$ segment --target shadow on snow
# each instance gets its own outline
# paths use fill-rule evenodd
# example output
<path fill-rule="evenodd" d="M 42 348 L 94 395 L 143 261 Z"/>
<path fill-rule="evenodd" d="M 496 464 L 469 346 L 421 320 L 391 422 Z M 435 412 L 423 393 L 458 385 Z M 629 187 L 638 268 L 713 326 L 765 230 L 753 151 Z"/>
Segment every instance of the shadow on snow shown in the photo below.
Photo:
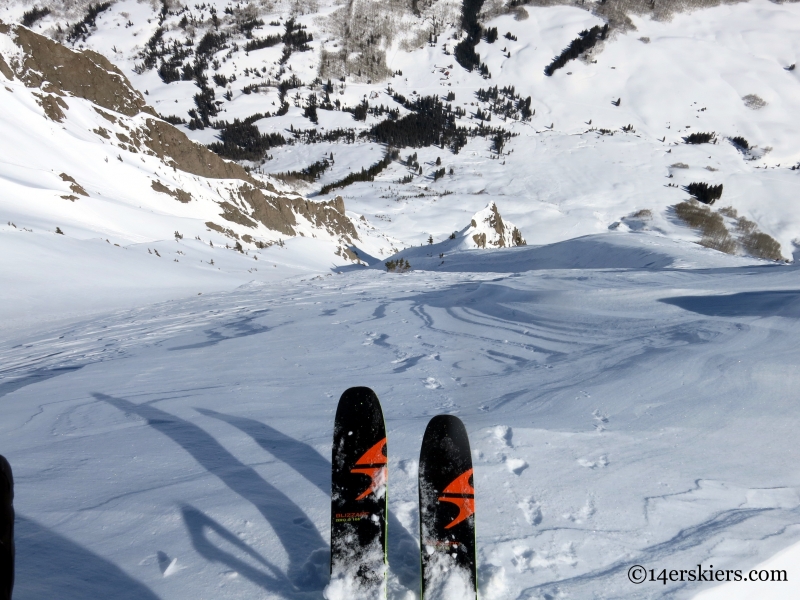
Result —
<path fill-rule="evenodd" d="M 16 556 L 16 575 L 14 593 L 14 600 L 39 600 L 49 598 L 61 600 L 80 600 L 106 598 L 118 600 L 159 600 L 157 596 L 148 588 L 128 575 L 114 564 L 36 522 L 18 513 L 15 520 Z"/>
<path fill-rule="evenodd" d="M 800 291 L 794 290 L 777 291 L 744 292 L 735 294 L 723 295 L 689 296 L 683 296 L 661 299 L 660 302 L 676 306 L 685 310 L 708 316 L 729 317 L 763 317 L 778 316 L 792 318 L 800 318 Z"/>
<path fill-rule="evenodd" d="M 331 489 L 331 463 L 309 444 L 296 440 L 265 424 L 252 419 L 220 413 L 212 410 L 197 408 L 196 410 L 205 416 L 218 419 L 235 427 L 250 437 L 262 448 L 289 466 L 329 497 Z M 399 581 L 404 587 L 415 589 L 418 585 L 420 575 L 419 568 L 419 549 L 415 539 L 402 525 L 390 510 L 388 520 L 388 550 L 390 570 L 397 576 Z M 326 555 L 326 569 L 328 564 L 328 559 Z"/>
<path fill-rule="evenodd" d="M 124 399 L 94 392 L 95 399 L 106 402 L 122 411 L 146 419 L 148 424 L 171 439 L 185 450 L 210 473 L 217 477 L 231 490 L 255 506 L 272 528 L 288 556 L 289 565 L 285 574 L 247 547 L 247 553 L 274 573 L 266 574 L 246 565 L 239 559 L 215 546 L 206 536 L 206 531 L 213 531 L 225 540 L 232 541 L 236 536 L 195 508 L 187 505 L 181 509 L 195 550 L 209 560 L 220 561 L 270 592 L 286 595 L 294 595 L 298 592 L 320 591 L 327 584 L 329 547 L 300 507 L 278 489 L 260 477 L 255 470 L 241 462 L 229 452 L 213 437 L 198 426 L 148 404 L 137 404 Z M 236 546 L 240 547 L 243 543 L 237 541 Z"/>

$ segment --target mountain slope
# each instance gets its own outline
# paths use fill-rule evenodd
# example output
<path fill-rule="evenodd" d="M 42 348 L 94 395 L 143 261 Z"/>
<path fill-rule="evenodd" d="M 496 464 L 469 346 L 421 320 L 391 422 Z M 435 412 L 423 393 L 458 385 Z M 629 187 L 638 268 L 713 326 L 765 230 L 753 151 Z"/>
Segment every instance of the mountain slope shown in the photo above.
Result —
<path fill-rule="evenodd" d="M 3 277 L 17 284 L 2 291 L 8 316 L 38 318 L 45 312 L 64 310 L 65 295 L 81 296 L 74 283 L 105 290 L 102 295 L 128 306 L 133 298 L 116 287 L 135 287 L 134 297 L 191 290 L 208 285 L 215 289 L 262 278 L 272 279 L 297 272 L 295 267 L 279 275 L 274 265 L 287 263 L 285 258 L 276 259 L 259 274 L 256 259 L 269 260 L 290 238 L 309 237 L 309 247 L 288 260 L 288 264 L 316 270 L 357 259 L 348 248 L 360 237 L 340 198 L 326 202 L 310 202 L 279 182 L 246 172 L 241 166 L 224 160 L 162 120 L 116 68 L 103 57 L 90 51 L 75 52 L 20 26 L 0 25 L 0 126 L 4 132 L 0 150 L 0 244 L 13 260 L 3 261 Z M 51 301 L 30 292 L 43 286 L 51 291 Z M 90 273 L 117 273 L 116 277 L 84 277 L 88 264 Z M 31 295 L 43 300 L 33 308 L 22 299 Z M 148 284 L 143 284 L 150 269 L 159 274 Z M 210 248 L 231 247 L 222 257 Z"/>
<path fill-rule="evenodd" d="M 463 69 L 453 54 L 462 42 L 461 3 L 445 0 L 408 6 L 388 2 L 236 4 L 221 0 L 194 6 L 166 2 L 150 5 L 124 0 L 109 5 L 76 35 L 76 26 L 87 19 L 86 4 L 57 5 L 31 26 L 77 47 L 91 47 L 119 66 L 159 113 L 177 122 L 187 135 L 206 144 L 229 143 L 227 152 L 260 172 L 293 175 L 305 194 L 329 198 L 338 195 L 379 234 L 359 244 L 370 255 L 387 256 L 403 246 L 424 243 L 430 234 L 440 240 L 493 200 L 533 245 L 604 231 L 627 216 L 647 209 L 654 215 L 651 230 L 683 240 L 702 239 L 675 216 L 672 207 L 689 197 L 683 188 L 693 183 L 724 186 L 716 206 L 730 207 L 779 243 L 781 257 L 791 260 L 794 240 L 800 237 L 800 214 L 789 200 L 798 192 L 800 127 L 792 116 L 800 107 L 798 72 L 800 7 L 795 3 L 774 4 L 763 0 L 730 4 L 665 2 L 654 8 L 647 3 L 529 6 L 484 2 L 477 18 L 483 32 L 474 49 L 487 71 Z M 548 75 L 544 68 L 584 33 L 601 30 L 605 19 L 612 26 L 593 46 Z M 371 179 L 319 193 L 353 173 L 380 163 L 387 143 L 400 153 Z M 424 99 L 438 98 L 453 127 L 418 125 Z M 712 143 L 686 144 L 685 137 L 712 132 Z M 7 14 L 21 20 L 24 6 L 7 2 Z M 254 132 L 271 138 L 252 145 Z"/>

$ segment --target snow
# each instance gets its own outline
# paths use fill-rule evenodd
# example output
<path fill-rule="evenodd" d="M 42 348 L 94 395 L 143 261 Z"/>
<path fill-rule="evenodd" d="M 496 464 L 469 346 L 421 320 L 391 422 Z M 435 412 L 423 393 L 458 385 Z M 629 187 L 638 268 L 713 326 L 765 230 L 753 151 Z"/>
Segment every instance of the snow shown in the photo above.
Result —
<path fill-rule="evenodd" d="M 799 297 L 796 268 L 704 249 L 669 208 L 688 197 L 679 187 L 693 181 L 725 184 L 720 206 L 731 206 L 779 241 L 784 258 L 792 260 L 800 234 L 798 121 L 797 71 L 786 70 L 800 55 L 800 4 L 755 1 L 697 10 L 662 21 L 633 16 L 636 29 L 616 33 L 590 56 L 546 77 L 542 68 L 581 31 L 602 21 L 579 6 L 525 7 L 531 18 L 492 17 L 501 37 L 476 48 L 493 73 L 490 81 L 450 65 L 454 29 L 445 20 L 437 47 L 404 48 L 425 20 L 405 14 L 387 54 L 388 66 L 404 73 L 385 82 L 339 81 L 331 97 L 351 106 L 376 93 L 370 105 L 392 105 L 386 84 L 406 96 L 453 93 L 473 127 L 478 87 L 513 85 L 537 110 L 531 122 L 491 120 L 515 134 L 498 155 L 487 138 L 472 138 L 458 155 L 437 147 L 400 149 L 401 157 L 375 179 L 319 195 L 321 187 L 380 160 L 386 149 L 368 141 L 275 147 L 257 172 L 296 171 L 333 154 L 336 160 L 318 181 L 298 189 L 316 200 L 342 195 L 360 238 L 353 243 L 362 265 L 336 255 L 338 241 L 303 222 L 294 239 L 260 227 L 256 236 L 276 244 L 235 252 L 229 239 L 207 228 L 234 181 L 199 178 L 168 168 L 156 158 L 122 151 L 94 131 L 101 126 L 113 135 L 141 125 L 141 116 L 110 123 L 84 101 L 70 96 L 63 124 L 45 120 L 31 89 L 0 76 L 0 354 L 1 450 L 15 470 L 17 516 L 17 598 L 226 598 L 339 599 L 359 596 L 346 574 L 329 574 L 331 427 L 338 397 L 349 386 L 370 385 L 382 400 L 390 445 L 388 598 L 419 598 L 418 449 L 429 418 L 440 413 L 457 414 L 467 426 L 474 454 L 480 596 L 489 600 L 561 598 L 796 598 L 800 536 L 796 430 Z M 164 85 L 154 71 L 132 72 L 157 24 L 152 4 L 122 0 L 103 13 L 85 44 L 114 60 L 160 114 L 186 116 L 197 88 L 187 81 Z M 221 60 L 219 73 L 238 76 L 219 118 L 228 120 L 274 110 L 275 91 L 245 95 L 242 86 L 278 76 L 279 46 Z M 787 583 L 629 582 L 625 573 L 637 563 L 648 569 L 787 569 Z M 320 0 L 302 20 L 314 35 L 311 52 L 293 54 L 285 69 L 311 84 L 321 49 L 336 43 L 329 22 L 337 4 Z M 493 205 L 529 244 L 516 248 L 474 249 L 470 221 Z M 256 122 L 264 134 L 313 127 L 292 100 L 288 114 Z M 344 112 L 319 110 L 319 128 L 370 127 Z M 79 7 L 57 9 L 33 28 L 44 33 L 80 17 Z M 151 189 L 154 178 L 193 194 L 188 206 Z M 685 145 L 681 138 L 695 131 L 716 131 L 718 144 Z M 466 594 L 443 570 L 439 596 L 451 600 Z M 264 21 L 287 18 L 292 7 L 279 3 L 259 8 Z M 6 0 L 0 18 L 12 22 L 31 6 Z M 72 202 L 62 172 L 74 178 L 89 193 Z M 742 135 L 757 149 L 745 156 L 725 139 Z M 409 260 L 409 273 L 386 273 L 388 258 Z M 218 132 L 183 129 L 197 141 L 212 142 Z M 9 58 L 18 49 L 0 34 L 0 53 Z M 413 152 L 424 171 L 420 177 L 404 164 Z M 169 16 L 167 40 L 185 37 Z M 458 2 L 429 7 L 458 16 Z M 743 99 L 753 93 L 766 101 L 757 111 Z M 280 29 L 265 24 L 258 37 Z"/>
<path fill-rule="evenodd" d="M 222 598 L 318 598 L 328 583 L 329 461 L 332 418 L 340 393 L 351 385 L 370 385 L 381 396 L 391 445 L 390 482 L 389 598 L 414 598 L 418 589 L 416 456 L 427 419 L 438 413 L 457 414 L 466 424 L 474 451 L 480 583 L 486 598 L 567 597 L 691 597 L 706 584 L 629 584 L 624 574 L 629 566 L 690 568 L 699 563 L 743 569 L 800 540 L 796 522 L 800 491 L 793 467 L 798 458 L 793 419 L 797 356 L 796 270 L 720 255 L 716 264 L 690 266 L 706 251 L 678 241 L 651 249 L 647 234 L 585 237 L 575 259 L 590 255 L 595 264 L 547 266 L 524 257 L 541 249 L 530 247 L 471 252 L 472 271 L 412 271 L 402 276 L 369 269 L 344 274 L 256 284 L 49 327 L 19 326 L 5 335 L 0 350 L 4 415 L 0 432 L 17 481 L 18 580 L 16 597 L 86 598 L 125 588 L 132 597 L 188 598 L 214 588 Z M 760 597 L 786 598 L 776 583 Z M 628 263 L 614 266 L 623 239 Z M 497 273 L 492 267 L 506 263 L 514 268 Z"/>

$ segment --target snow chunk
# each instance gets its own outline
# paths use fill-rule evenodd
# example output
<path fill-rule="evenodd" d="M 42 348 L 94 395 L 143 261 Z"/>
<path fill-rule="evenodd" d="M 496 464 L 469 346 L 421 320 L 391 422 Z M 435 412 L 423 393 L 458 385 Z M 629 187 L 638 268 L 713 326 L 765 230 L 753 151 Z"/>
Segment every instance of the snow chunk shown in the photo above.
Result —
<path fill-rule="evenodd" d="M 461 600 L 474 596 L 475 592 L 469 572 L 457 564 L 448 553 L 435 553 L 428 562 L 426 574 L 425 600 Z"/>
<path fill-rule="evenodd" d="M 528 463 L 521 459 L 511 458 L 506 460 L 506 465 L 509 471 L 519 476 L 523 471 L 529 467 Z"/>

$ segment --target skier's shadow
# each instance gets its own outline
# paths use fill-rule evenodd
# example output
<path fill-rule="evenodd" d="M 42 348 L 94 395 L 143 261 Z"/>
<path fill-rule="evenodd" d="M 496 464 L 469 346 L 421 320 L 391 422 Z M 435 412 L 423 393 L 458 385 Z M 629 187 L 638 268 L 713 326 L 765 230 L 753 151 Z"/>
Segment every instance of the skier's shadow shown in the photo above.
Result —
<path fill-rule="evenodd" d="M 331 463 L 326 459 L 312 446 L 294 439 L 263 423 L 247 418 L 220 413 L 212 410 L 196 408 L 201 414 L 221 420 L 237 428 L 249 436 L 265 450 L 289 466 L 328 496 L 331 491 Z M 420 576 L 419 548 L 415 539 L 390 511 L 388 517 L 388 552 L 390 569 L 397 577 L 401 585 L 414 590 L 418 584 Z"/>
<path fill-rule="evenodd" d="M 324 562 L 329 553 L 328 546 L 301 508 L 278 489 L 266 481 L 252 468 L 242 463 L 222 446 L 216 439 L 200 427 L 146 403 L 141 404 L 95 392 L 93 396 L 127 413 L 138 415 L 148 421 L 149 425 L 169 437 L 188 452 L 196 461 L 233 491 L 253 504 L 271 526 L 288 556 L 289 564 L 285 575 L 221 525 L 195 508 L 187 505 L 181 509 L 195 549 L 208 560 L 223 563 L 267 590 L 286 596 L 295 594 L 299 591 L 319 591 L 327 584 L 328 571 Z M 212 544 L 205 535 L 207 530 L 212 531 L 224 540 L 248 554 L 253 559 L 265 566 L 272 574 L 262 572 Z"/>
<path fill-rule="evenodd" d="M 17 512 L 15 520 L 16 554 L 16 577 L 13 598 L 17 600 L 40 600 L 46 598 L 56 598 L 60 600 L 81 600 L 97 598 L 113 598 L 117 600 L 159 600 L 158 596 L 146 586 L 133 578 L 113 563 L 28 517 Z"/>

